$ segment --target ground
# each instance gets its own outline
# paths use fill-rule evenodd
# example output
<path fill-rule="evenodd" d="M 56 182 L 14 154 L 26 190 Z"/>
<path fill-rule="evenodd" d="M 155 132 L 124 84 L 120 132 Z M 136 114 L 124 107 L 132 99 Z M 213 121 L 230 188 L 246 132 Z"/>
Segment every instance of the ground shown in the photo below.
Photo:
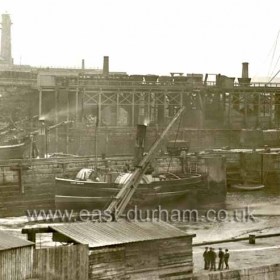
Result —
<path fill-rule="evenodd" d="M 280 236 L 278 237 L 269 238 L 263 239 L 257 239 L 256 244 L 252 245 L 248 241 L 225 243 L 210 246 L 215 248 L 216 253 L 220 247 L 224 249 L 228 247 L 230 255 L 229 264 L 231 270 L 267 265 L 275 264 L 280 262 Z M 204 264 L 202 255 L 205 247 L 194 247 L 193 253 L 194 263 L 194 271 L 197 273 L 210 273 L 204 270 Z M 218 266 L 218 257 L 217 259 L 217 268 Z"/>

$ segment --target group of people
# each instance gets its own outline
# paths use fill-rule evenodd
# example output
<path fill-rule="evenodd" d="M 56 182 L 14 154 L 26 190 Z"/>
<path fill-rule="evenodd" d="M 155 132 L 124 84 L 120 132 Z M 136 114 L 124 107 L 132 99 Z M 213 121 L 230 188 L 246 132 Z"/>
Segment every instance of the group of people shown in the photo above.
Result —
<path fill-rule="evenodd" d="M 218 267 L 219 270 L 223 270 L 225 264 L 225 269 L 229 269 L 229 267 L 228 263 L 230 254 L 228 249 L 224 249 L 226 250 L 224 252 L 221 247 L 219 250 L 218 254 L 216 253 L 214 248 L 210 247 L 211 248 L 205 247 L 205 250 L 203 254 L 204 262 L 204 269 L 207 270 L 209 269 L 210 271 L 212 270 L 216 271 L 216 261 L 217 257 L 219 258 L 219 262 Z"/>

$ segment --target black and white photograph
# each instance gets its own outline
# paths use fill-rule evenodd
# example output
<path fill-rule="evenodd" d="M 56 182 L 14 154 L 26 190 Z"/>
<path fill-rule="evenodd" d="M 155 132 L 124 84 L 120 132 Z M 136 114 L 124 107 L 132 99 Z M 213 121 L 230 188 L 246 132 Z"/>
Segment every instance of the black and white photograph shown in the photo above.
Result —
<path fill-rule="evenodd" d="M 280 280 L 280 2 L 275 0 L 196 0 L 55 0 L 0 0 L 0 280 L 253 280 Z"/>

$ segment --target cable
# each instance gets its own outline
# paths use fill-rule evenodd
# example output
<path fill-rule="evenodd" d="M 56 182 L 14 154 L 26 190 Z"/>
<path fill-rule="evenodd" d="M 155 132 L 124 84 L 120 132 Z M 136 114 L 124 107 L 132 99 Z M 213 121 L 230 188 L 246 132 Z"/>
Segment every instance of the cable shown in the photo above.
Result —
<path fill-rule="evenodd" d="M 272 65 L 276 50 L 279 36 L 280 30 L 279 30 L 277 35 L 275 43 L 273 52 L 270 65 L 268 73 L 268 76 L 271 76 L 274 70 L 272 72 L 271 69 Z M 277 61 L 278 63 L 279 58 L 279 56 Z M 273 68 L 276 68 L 276 64 L 275 67 Z M 270 72 L 271 70 L 271 74 Z"/>
<path fill-rule="evenodd" d="M 266 84 L 268 84 L 279 74 L 280 70 L 280 68 L 277 72 Z"/>

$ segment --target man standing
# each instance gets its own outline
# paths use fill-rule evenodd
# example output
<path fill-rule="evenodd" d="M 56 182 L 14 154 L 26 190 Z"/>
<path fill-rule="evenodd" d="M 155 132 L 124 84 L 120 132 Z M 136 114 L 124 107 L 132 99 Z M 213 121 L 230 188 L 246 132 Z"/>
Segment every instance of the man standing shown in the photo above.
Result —
<path fill-rule="evenodd" d="M 224 257 L 224 253 L 220 247 L 219 250 L 219 254 L 218 252 L 219 261 L 219 265 L 218 269 L 221 270 L 223 269 Z"/>
<path fill-rule="evenodd" d="M 206 271 L 209 267 L 209 254 L 208 247 L 205 247 L 205 250 L 203 254 L 204 262 L 204 268 Z"/>
<path fill-rule="evenodd" d="M 230 254 L 228 253 L 228 249 L 226 249 L 225 252 L 224 257 L 224 261 L 226 266 L 225 269 L 229 269 L 228 261 L 229 259 Z"/>
<path fill-rule="evenodd" d="M 210 253 L 211 251 L 210 258 L 210 270 L 212 270 L 216 271 L 216 261 L 217 255 L 214 248 L 210 248 Z"/>

